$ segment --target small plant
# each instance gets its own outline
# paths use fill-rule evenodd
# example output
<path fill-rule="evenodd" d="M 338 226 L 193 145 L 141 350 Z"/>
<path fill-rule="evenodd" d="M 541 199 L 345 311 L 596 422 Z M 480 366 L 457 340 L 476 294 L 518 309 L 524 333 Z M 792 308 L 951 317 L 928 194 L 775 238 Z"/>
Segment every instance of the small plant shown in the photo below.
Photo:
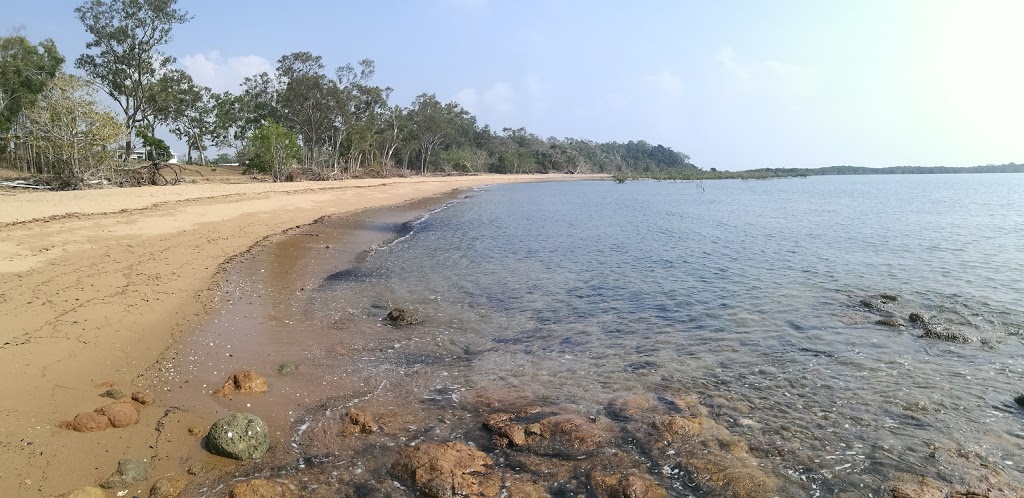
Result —
<path fill-rule="evenodd" d="M 616 183 L 621 184 L 625 183 L 629 178 L 627 174 L 623 172 L 619 172 L 614 175 L 613 176 L 612 178 Z"/>

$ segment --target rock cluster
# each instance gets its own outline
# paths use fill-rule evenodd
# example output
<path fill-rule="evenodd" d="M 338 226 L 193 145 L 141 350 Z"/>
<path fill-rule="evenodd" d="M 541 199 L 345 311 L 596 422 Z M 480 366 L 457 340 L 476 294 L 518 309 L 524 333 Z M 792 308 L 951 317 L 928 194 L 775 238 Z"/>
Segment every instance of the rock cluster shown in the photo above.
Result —
<path fill-rule="evenodd" d="M 453 498 L 459 496 L 499 496 L 501 481 L 491 474 L 489 468 L 494 463 L 486 454 L 470 446 L 460 442 L 450 442 L 445 444 L 427 443 L 405 448 L 391 466 L 392 473 L 397 477 L 411 483 L 420 493 L 433 498 Z"/>
<path fill-rule="evenodd" d="M 134 404 L 130 402 L 117 402 L 98 408 L 91 412 L 83 412 L 78 414 L 69 422 L 63 423 L 62 425 L 75 431 L 84 433 L 99 432 L 112 427 L 123 428 L 136 424 L 139 420 L 139 413 Z"/>
<path fill-rule="evenodd" d="M 255 393 L 260 394 L 268 392 L 268 384 L 266 378 L 251 370 L 243 370 L 230 375 L 222 387 L 213 393 L 214 396 L 219 396 L 231 399 L 234 393 Z"/>

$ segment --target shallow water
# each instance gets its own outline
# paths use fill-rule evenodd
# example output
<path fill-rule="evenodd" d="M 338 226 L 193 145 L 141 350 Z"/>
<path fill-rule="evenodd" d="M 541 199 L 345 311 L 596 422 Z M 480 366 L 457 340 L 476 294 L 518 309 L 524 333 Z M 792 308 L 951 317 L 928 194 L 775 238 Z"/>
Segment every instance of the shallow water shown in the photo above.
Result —
<path fill-rule="evenodd" d="M 419 440 L 466 440 L 488 450 L 500 465 L 527 467 L 504 450 L 491 447 L 480 421 L 492 393 L 602 420 L 608 400 L 627 393 L 696 397 L 714 421 L 745 441 L 760 468 L 783 481 L 784 496 L 878 496 L 885 482 L 900 472 L 934 477 L 953 486 L 1024 485 L 1024 412 L 1012 400 L 1024 387 L 1024 175 L 939 176 L 823 177 L 782 181 L 650 182 L 584 182 L 496 186 L 477 190 L 386 237 L 354 265 L 318 258 L 301 299 L 288 300 L 288 317 L 265 333 L 288 335 L 273 348 L 256 347 L 277 362 L 285 357 L 307 364 L 305 375 L 281 381 L 279 392 L 300 393 L 278 425 L 294 444 L 269 465 L 242 473 L 284 476 L 301 470 L 312 489 L 344 488 L 355 494 L 407 494 L 386 472 L 397 447 Z M 389 420 L 387 435 L 359 439 L 315 438 L 309 431 L 337 418 L 338 410 L 356 404 Z M 614 440 L 623 464 L 644 469 L 675 496 L 714 496 L 634 446 L 628 433 Z M 546 482 L 542 472 L 527 468 L 529 478 L 564 496 L 587 491 L 578 473 Z M 911 311 L 928 315 L 931 328 L 968 337 L 966 344 L 919 337 L 925 329 L 908 321 Z M 403 329 L 384 326 L 380 320 L 394 304 L 413 310 L 423 322 Z M 901 319 L 903 328 L 875 324 L 885 316 Z M 327 467 L 307 473 L 312 460 Z M 331 221 L 317 230 L 327 237 Z"/>

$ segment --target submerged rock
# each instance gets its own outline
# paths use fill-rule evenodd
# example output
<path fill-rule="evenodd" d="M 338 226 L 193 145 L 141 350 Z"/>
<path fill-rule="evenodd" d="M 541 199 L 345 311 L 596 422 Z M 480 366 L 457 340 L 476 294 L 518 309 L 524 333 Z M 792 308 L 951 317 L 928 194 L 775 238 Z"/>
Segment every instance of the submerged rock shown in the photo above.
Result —
<path fill-rule="evenodd" d="M 289 362 L 284 362 L 278 366 L 276 370 L 279 375 L 285 376 L 290 375 L 297 371 L 298 367 L 295 363 Z"/>
<path fill-rule="evenodd" d="M 1020 407 L 1024 407 L 1024 393 L 1021 393 L 1014 398 L 1015 403 Z"/>
<path fill-rule="evenodd" d="M 550 498 L 551 496 L 543 487 L 537 484 L 525 482 L 515 482 L 506 487 L 507 496 L 510 498 Z"/>
<path fill-rule="evenodd" d="M 106 498 L 106 492 L 99 488 L 90 486 L 77 489 L 62 495 L 58 498 Z"/>
<path fill-rule="evenodd" d="M 875 322 L 875 324 L 884 326 L 897 328 L 905 326 L 904 322 L 898 318 L 894 317 L 886 317 L 880 319 Z"/>
<path fill-rule="evenodd" d="M 148 405 L 154 402 L 154 398 L 151 393 L 142 391 L 134 391 L 131 396 L 132 400 L 142 405 Z"/>
<path fill-rule="evenodd" d="M 130 458 L 120 460 L 116 471 L 108 478 L 99 484 L 100 488 L 109 489 L 123 488 L 148 479 L 150 470 L 150 463 L 143 459 Z"/>
<path fill-rule="evenodd" d="M 344 435 L 359 434 L 372 434 L 379 431 L 379 426 L 374 418 L 370 415 L 362 411 L 355 409 L 351 409 L 346 414 L 345 419 L 348 423 L 347 427 L 342 430 Z"/>
<path fill-rule="evenodd" d="M 920 337 L 923 338 L 943 340 L 948 342 L 965 344 L 972 342 L 971 338 L 962 333 L 953 331 L 936 329 L 931 327 L 927 327 Z"/>
<path fill-rule="evenodd" d="M 650 476 L 633 473 L 622 476 L 607 473 L 596 470 L 591 473 L 590 482 L 591 489 L 598 498 L 668 498 L 669 494 Z"/>
<path fill-rule="evenodd" d="M 887 293 L 882 293 L 877 296 L 880 300 L 891 303 L 900 303 L 900 298 L 898 295 Z"/>
<path fill-rule="evenodd" d="M 909 314 L 908 320 L 912 323 L 924 324 L 927 323 L 927 319 L 922 313 L 918 312 L 913 312 Z"/>
<path fill-rule="evenodd" d="M 139 414 L 135 407 L 128 403 L 122 403 L 118 402 L 97 409 L 96 412 L 108 418 L 111 426 L 118 428 L 122 428 L 134 425 L 139 422 Z"/>
<path fill-rule="evenodd" d="M 104 415 L 94 412 L 84 412 L 75 416 L 70 425 L 74 431 L 86 433 L 99 432 L 107 429 L 111 427 L 110 420 Z"/>
<path fill-rule="evenodd" d="M 300 495 L 292 486 L 280 482 L 261 479 L 256 479 L 236 484 L 231 487 L 230 498 L 296 498 Z"/>
<path fill-rule="evenodd" d="M 892 498 L 944 498 L 947 494 L 949 490 L 947 486 L 931 478 L 906 474 L 898 474 L 894 479 L 886 483 L 884 487 L 888 496 Z"/>
<path fill-rule="evenodd" d="M 120 389 L 114 388 L 110 388 L 99 395 L 102 397 L 118 400 L 126 396 Z"/>
<path fill-rule="evenodd" d="M 516 423 L 516 417 L 508 413 L 494 413 L 485 418 L 483 425 L 493 433 L 493 441 L 496 446 L 503 448 L 518 448 L 540 455 L 557 457 L 578 458 L 589 456 L 599 449 L 605 438 L 603 433 L 595 423 L 576 415 L 566 414 L 549 417 L 536 423 L 524 424 Z"/>
<path fill-rule="evenodd" d="M 150 490 L 149 498 L 177 498 L 185 488 L 189 481 L 187 478 L 179 475 L 168 475 L 156 480 Z"/>
<path fill-rule="evenodd" d="M 242 370 L 231 375 L 225 382 L 222 388 L 213 392 L 214 396 L 222 396 L 231 399 L 233 393 L 255 393 L 259 394 L 268 392 L 268 386 L 266 378 L 251 370 Z"/>
<path fill-rule="evenodd" d="M 458 496 L 469 496 L 482 494 L 495 495 L 500 487 L 500 481 L 494 478 L 490 478 L 488 466 L 494 462 L 484 453 L 461 442 L 450 442 L 445 444 L 427 443 L 404 449 L 391 466 L 392 473 L 398 477 L 411 483 L 422 494 L 435 498 L 452 498 Z"/>
<path fill-rule="evenodd" d="M 403 308 L 397 307 L 389 311 L 389 312 L 384 319 L 394 325 L 402 326 L 415 324 L 420 322 L 420 319 Z"/>
<path fill-rule="evenodd" d="M 218 420 L 211 426 L 206 439 L 207 449 L 214 454 L 237 460 L 261 459 L 270 448 L 269 430 L 263 421 L 254 415 L 246 413 L 235 413 Z"/>

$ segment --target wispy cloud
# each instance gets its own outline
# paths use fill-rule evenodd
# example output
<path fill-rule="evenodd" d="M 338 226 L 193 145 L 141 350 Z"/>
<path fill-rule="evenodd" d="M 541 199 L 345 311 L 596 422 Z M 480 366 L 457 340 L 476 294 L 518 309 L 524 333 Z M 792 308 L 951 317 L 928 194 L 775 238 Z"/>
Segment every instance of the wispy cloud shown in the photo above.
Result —
<path fill-rule="evenodd" d="M 794 64 L 771 60 L 748 62 L 740 60 L 735 51 L 730 45 L 717 50 L 714 54 L 717 67 L 713 76 L 722 89 L 742 93 L 770 92 L 790 97 L 802 97 L 816 95 L 819 90 L 819 79 L 817 73 L 809 68 Z"/>
<path fill-rule="evenodd" d="M 481 89 L 473 87 L 463 89 L 455 94 L 455 99 L 467 109 L 477 114 L 499 115 L 522 114 L 526 112 L 538 113 L 543 112 L 546 107 L 544 99 L 546 88 L 543 82 L 539 77 L 531 76 L 520 82 L 514 82 L 500 81 Z"/>
<path fill-rule="evenodd" d="M 215 50 L 205 53 L 199 53 L 182 57 L 180 63 L 198 84 L 209 86 L 215 91 L 235 90 L 245 77 L 251 76 L 266 71 L 271 71 L 273 67 L 270 61 L 260 56 L 254 55 L 237 56 L 224 58 L 219 51 Z"/>

